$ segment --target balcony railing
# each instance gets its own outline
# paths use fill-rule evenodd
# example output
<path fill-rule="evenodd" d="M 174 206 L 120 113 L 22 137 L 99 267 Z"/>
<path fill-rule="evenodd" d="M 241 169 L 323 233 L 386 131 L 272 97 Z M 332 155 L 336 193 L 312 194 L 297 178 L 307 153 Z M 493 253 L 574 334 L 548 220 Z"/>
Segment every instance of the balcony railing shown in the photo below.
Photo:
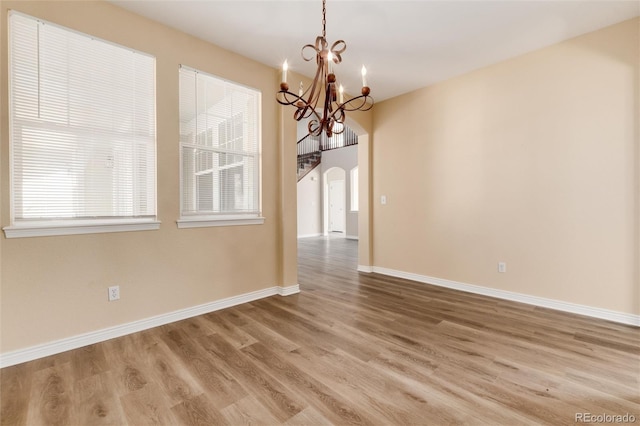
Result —
<path fill-rule="evenodd" d="M 333 135 L 329 138 L 323 133 L 319 136 L 313 136 L 309 134 L 297 142 L 297 167 L 298 181 L 319 164 L 321 160 L 322 151 L 325 151 L 358 144 L 358 136 L 348 127 L 346 127 L 342 133 Z"/>

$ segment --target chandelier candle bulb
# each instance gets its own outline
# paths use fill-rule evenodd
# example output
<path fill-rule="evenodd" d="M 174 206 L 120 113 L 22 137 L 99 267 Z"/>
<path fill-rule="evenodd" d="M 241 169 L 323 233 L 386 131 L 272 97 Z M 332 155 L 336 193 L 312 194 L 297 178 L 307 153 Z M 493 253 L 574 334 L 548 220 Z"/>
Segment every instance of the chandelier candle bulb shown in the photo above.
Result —
<path fill-rule="evenodd" d="M 333 55 L 331 51 L 328 51 L 327 56 L 328 69 L 328 73 L 333 73 Z"/>
<path fill-rule="evenodd" d="M 367 83 L 366 78 L 367 71 L 364 65 L 363 65 L 361 70 L 362 80 L 362 85 L 363 87 L 367 87 Z"/>
<path fill-rule="evenodd" d="M 339 87 L 339 102 L 340 104 L 344 103 L 344 89 L 342 83 Z"/>
<path fill-rule="evenodd" d="M 304 92 L 303 83 L 301 80 L 299 87 L 299 96 L 302 97 Z"/>
<path fill-rule="evenodd" d="M 283 83 L 287 83 L 287 78 L 288 64 L 286 60 L 285 60 L 282 67 L 282 81 Z"/>

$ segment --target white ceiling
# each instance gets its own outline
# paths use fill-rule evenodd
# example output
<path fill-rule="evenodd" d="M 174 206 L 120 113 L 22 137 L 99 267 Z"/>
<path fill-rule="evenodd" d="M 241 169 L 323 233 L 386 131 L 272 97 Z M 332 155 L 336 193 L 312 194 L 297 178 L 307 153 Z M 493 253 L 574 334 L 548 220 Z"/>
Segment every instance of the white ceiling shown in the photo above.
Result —
<path fill-rule="evenodd" d="M 572 0 L 548 1 L 526 1 L 392 0 L 380 1 L 358 0 L 327 0 L 327 38 L 330 44 L 341 38 L 347 42 L 347 48 L 335 73 L 349 93 L 358 93 L 360 85 L 360 69 L 363 64 L 368 68 L 368 83 L 376 100 L 383 100 L 437 82 L 640 15 L 640 0 L 612 1 Z M 305 63 L 300 55 L 301 46 L 314 42 L 321 31 L 322 0 L 250 0 L 111 0 L 114 4 L 273 67 L 279 67 L 287 58 L 291 69 L 311 77 L 315 71 L 312 63 Z"/>

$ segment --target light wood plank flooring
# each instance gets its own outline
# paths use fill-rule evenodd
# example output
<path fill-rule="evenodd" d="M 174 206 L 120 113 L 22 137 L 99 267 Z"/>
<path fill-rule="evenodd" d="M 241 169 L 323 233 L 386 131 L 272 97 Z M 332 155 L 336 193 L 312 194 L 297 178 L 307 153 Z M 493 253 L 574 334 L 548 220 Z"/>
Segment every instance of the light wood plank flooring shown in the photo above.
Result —
<path fill-rule="evenodd" d="M 318 238 L 299 240 L 301 294 L 287 297 L 276 296 L 1 370 L 1 425 L 114 425 L 323 424 L 428 425 L 457 424 L 480 425 L 575 424 L 576 413 L 634 415 L 640 425 L 640 329 L 608 322 L 382 276 L 356 273 L 356 241 Z"/>

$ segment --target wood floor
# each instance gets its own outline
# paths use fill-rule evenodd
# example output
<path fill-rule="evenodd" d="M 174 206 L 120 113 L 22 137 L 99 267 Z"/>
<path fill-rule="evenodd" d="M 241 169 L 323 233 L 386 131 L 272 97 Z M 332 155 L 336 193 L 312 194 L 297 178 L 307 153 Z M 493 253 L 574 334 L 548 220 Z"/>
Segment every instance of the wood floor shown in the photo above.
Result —
<path fill-rule="evenodd" d="M 103 425 L 334 424 L 417 425 L 466 424 L 470 425 L 575 424 L 576 413 L 631 415 L 640 423 L 640 329 L 613 323 L 372 274 L 356 273 L 355 241 L 316 238 L 299 240 L 301 294 L 287 297 L 277 296 L 1 370 L 1 425 Z"/>

